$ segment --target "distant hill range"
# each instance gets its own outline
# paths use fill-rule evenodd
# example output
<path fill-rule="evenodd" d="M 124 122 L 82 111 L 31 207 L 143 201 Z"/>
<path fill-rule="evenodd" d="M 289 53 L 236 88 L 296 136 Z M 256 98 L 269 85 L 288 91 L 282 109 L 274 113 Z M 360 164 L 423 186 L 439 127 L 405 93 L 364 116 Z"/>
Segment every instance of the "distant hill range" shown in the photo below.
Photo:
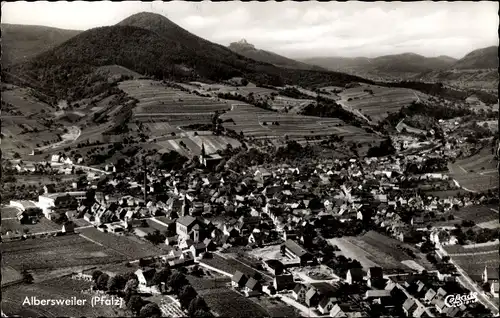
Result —
<path fill-rule="evenodd" d="M 426 72 L 436 70 L 446 69 L 455 63 L 457 60 L 447 56 L 440 56 L 431 58 L 412 53 L 406 53 L 402 54 L 381 56 L 374 58 L 358 57 L 354 58 L 338 57 L 328 57 L 310 58 L 302 60 L 303 62 L 320 66 L 331 70 L 358 73 L 388 75 L 399 76 Z"/>
<path fill-rule="evenodd" d="M 300 62 L 277 54 L 269 51 L 258 49 L 252 44 L 248 43 L 244 38 L 242 40 L 232 43 L 228 46 L 232 51 L 251 59 L 262 62 L 268 63 L 280 67 L 296 69 L 311 70 L 320 70 L 325 71 L 326 69 L 321 67 Z"/>
<path fill-rule="evenodd" d="M 489 47 L 475 50 L 469 53 L 464 57 L 452 65 L 451 69 L 487 69 L 498 68 L 499 64 L 498 57 L 498 46 L 491 46 Z"/>
<path fill-rule="evenodd" d="M 374 58 L 358 57 L 354 58 L 340 57 L 324 57 L 301 59 L 304 63 L 317 65 L 327 69 L 356 75 L 376 80 L 391 79 L 400 79 L 417 80 L 433 82 L 439 81 L 464 87 L 479 88 L 492 88 L 498 86 L 498 46 L 494 46 L 472 51 L 462 58 L 458 60 L 448 56 L 428 57 L 412 53 L 382 56 Z"/>
<path fill-rule="evenodd" d="M 66 41 L 76 35 L 83 31 L 61 29 L 43 26 L 7 24 L 1 24 L 2 56 L 2 66 L 10 65 L 15 63 L 27 61 L 33 57 L 54 47 Z"/>
<path fill-rule="evenodd" d="M 58 46 L 38 55 L 28 62 L 17 65 L 6 70 L 7 78 L 21 80 L 32 84 L 39 81 L 38 89 L 43 89 L 61 98 L 66 98 L 69 91 L 81 98 L 88 94 L 90 77 L 97 67 L 108 65 L 120 65 L 138 73 L 153 76 L 160 79 L 219 81 L 237 77 L 244 77 L 256 83 L 280 86 L 288 84 L 307 85 L 330 83 L 330 85 L 344 85 L 351 82 L 372 82 L 362 78 L 337 72 L 301 70 L 281 68 L 271 64 L 253 60 L 236 53 L 224 46 L 210 42 L 183 29 L 162 15 L 142 12 L 131 16 L 115 25 L 91 29 L 78 34 Z"/>

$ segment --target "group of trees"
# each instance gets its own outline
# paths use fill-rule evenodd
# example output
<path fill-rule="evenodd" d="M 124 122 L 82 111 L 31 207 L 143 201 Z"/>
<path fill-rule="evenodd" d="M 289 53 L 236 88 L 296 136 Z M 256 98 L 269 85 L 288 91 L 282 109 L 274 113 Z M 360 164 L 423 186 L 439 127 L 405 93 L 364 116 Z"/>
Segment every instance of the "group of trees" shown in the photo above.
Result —
<path fill-rule="evenodd" d="M 346 110 L 340 105 L 331 100 L 322 97 L 318 95 L 317 99 L 317 103 L 312 103 L 308 105 L 301 110 L 299 114 L 307 116 L 323 117 L 330 118 L 338 118 L 349 124 L 360 127 L 362 124 L 361 120 L 354 114 L 350 111 Z"/>
<path fill-rule="evenodd" d="M 138 280 L 136 276 L 133 272 L 124 275 L 120 274 L 110 277 L 107 273 L 97 270 L 92 273 L 92 280 L 93 284 L 97 290 L 105 291 L 111 294 L 115 294 L 124 298 L 127 308 L 135 315 L 141 317 L 161 317 L 161 311 L 156 303 L 146 301 L 138 293 Z M 154 273 L 152 280 L 153 285 L 169 288 L 178 298 L 182 308 L 188 311 L 190 317 L 213 317 L 203 298 L 198 295 L 187 279 L 185 275 L 178 271 L 172 272 L 169 267 L 164 267 Z"/>
<path fill-rule="evenodd" d="M 367 153 L 367 157 L 380 157 L 394 155 L 396 152 L 396 150 L 392 144 L 392 142 L 389 137 L 383 141 L 377 146 L 370 147 Z"/>

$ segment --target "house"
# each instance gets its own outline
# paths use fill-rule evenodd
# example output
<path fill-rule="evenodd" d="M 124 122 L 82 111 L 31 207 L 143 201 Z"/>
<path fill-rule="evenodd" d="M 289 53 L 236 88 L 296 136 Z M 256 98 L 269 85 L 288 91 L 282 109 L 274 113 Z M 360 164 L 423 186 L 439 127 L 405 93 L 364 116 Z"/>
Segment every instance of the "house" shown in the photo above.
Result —
<path fill-rule="evenodd" d="M 247 297 L 253 296 L 262 293 L 262 286 L 259 281 L 252 277 L 250 278 L 249 278 L 245 285 L 244 291 Z"/>
<path fill-rule="evenodd" d="M 93 223 L 95 220 L 94 215 L 90 213 L 85 213 L 84 216 L 84 220 L 88 222 Z"/>
<path fill-rule="evenodd" d="M 292 294 L 295 300 L 296 300 L 299 302 L 305 302 L 306 294 L 308 290 L 305 286 L 299 283 L 297 284 L 296 284 L 292 292 Z"/>
<path fill-rule="evenodd" d="M 330 312 L 330 317 L 336 317 L 334 318 L 341 317 L 347 317 L 352 318 L 363 317 L 367 317 L 367 315 L 360 307 L 353 304 L 345 303 L 342 304 L 338 303 L 333 306 L 333 307 Z"/>
<path fill-rule="evenodd" d="M 216 248 L 217 247 L 214 241 L 215 240 L 209 239 L 211 238 L 207 238 L 202 242 L 205 244 L 207 252 L 208 251 L 214 251 Z"/>
<path fill-rule="evenodd" d="M 337 302 L 337 298 L 326 296 L 319 302 L 318 306 L 318 310 L 323 314 L 328 314 L 333 308 Z"/>
<path fill-rule="evenodd" d="M 284 270 L 284 266 L 282 262 L 278 260 L 272 259 L 270 260 L 268 260 L 264 261 L 264 267 L 270 272 L 274 275 L 280 275 L 282 274 Z"/>
<path fill-rule="evenodd" d="M 436 292 L 433 288 L 429 288 L 431 289 L 428 289 L 424 296 L 424 298 L 425 302 L 429 302 L 430 303 L 435 297 L 437 293 Z"/>
<path fill-rule="evenodd" d="M 352 284 L 359 283 L 363 282 L 363 272 L 361 268 L 351 268 L 353 269 L 349 269 L 346 276 L 346 280 L 348 284 Z"/>
<path fill-rule="evenodd" d="M 165 239 L 165 244 L 168 246 L 173 246 L 177 244 L 178 240 L 178 236 L 176 234 L 175 236 L 167 237 Z"/>
<path fill-rule="evenodd" d="M 74 223 L 70 222 L 66 223 L 62 226 L 62 233 L 74 233 L 75 226 Z"/>
<path fill-rule="evenodd" d="M 418 305 L 417 304 L 413 298 L 409 298 L 404 302 L 402 307 L 405 314 L 408 317 L 412 316 L 413 312 L 417 309 Z"/>
<path fill-rule="evenodd" d="M 176 234 L 181 238 L 185 239 L 189 238 L 198 243 L 201 239 L 201 228 L 203 224 L 196 218 L 189 215 L 181 217 L 177 219 L 176 224 Z"/>
<path fill-rule="evenodd" d="M 305 296 L 305 303 L 306 303 L 308 307 L 316 307 L 319 303 L 320 299 L 320 295 L 317 289 L 313 288 L 310 288 L 307 292 Z"/>
<path fill-rule="evenodd" d="M 195 244 L 196 243 L 192 240 L 188 238 L 187 239 L 183 238 L 179 238 L 179 241 L 178 246 L 180 250 L 185 250 L 190 249 L 191 246 Z"/>
<path fill-rule="evenodd" d="M 246 284 L 248 280 L 247 276 L 242 273 L 243 272 L 237 271 L 233 274 L 231 281 L 232 282 L 232 286 L 236 288 L 239 287 L 244 287 Z"/>
<path fill-rule="evenodd" d="M 485 266 L 484 270 L 481 277 L 483 283 L 490 283 L 490 285 L 495 284 L 497 284 L 498 286 L 499 278 L 499 271 L 498 266 L 495 270 L 495 268 Z"/>
<path fill-rule="evenodd" d="M 364 299 L 371 300 L 381 299 L 384 298 L 391 297 L 391 292 L 392 291 L 383 289 L 381 290 L 370 290 L 366 291 L 364 298 Z"/>
<path fill-rule="evenodd" d="M 370 267 L 367 273 L 367 283 L 368 287 L 374 288 L 377 287 L 377 288 L 383 286 L 384 279 L 383 276 L 383 269 L 380 267 Z"/>
<path fill-rule="evenodd" d="M 318 306 L 321 300 L 325 297 L 329 297 L 333 296 L 337 289 L 332 285 L 328 283 L 312 283 L 310 288 L 306 294 L 306 298 L 305 300 L 306 304 L 310 307 L 314 307 Z"/>
<path fill-rule="evenodd" d="M 302 247 L 294 241 L 292 240 L 287 240 L 281 247 L 282 252 L 288 257 L 291 259 L 297 258 L 299 259 L 301 264 L 305 264 L 311 261 L 313 256 Z"/>
<path fill-rule="evenodd" d="M 193 256 L 193 258 L 199 258 L 202 254 L 206 252 L 206 246 L 205 244 L 201 242 L 202 243 L 196 243 L 190 246 L 189 250 L 190 250 Z"/>
<path fill-rule="evenodd" d="M 135 272 L 135 276 L 136 274 L 139 284 L 139 286 L 145 287 L 149 287 L 153 285 L 153 278 L 156 272 L 157 271 L 153 268 L 147 268 L 143 269 L 139 269 Z"/>
<path fill-rule="evenodd" d="M 295 285 L 294 278 L 293 280 L 293 275 L 278 275 L 274 278 L 273 285 L 276 291 L 288 290 L 292 289 Z"/>
<path fill-rule="evenodd" d="M 261 246 L 264 240 L 264 236 L 263 233 L 259 232 L 253 232 L 249 235 L 248 240 L 248 244 L 251 245 L 256 245 Z"/>

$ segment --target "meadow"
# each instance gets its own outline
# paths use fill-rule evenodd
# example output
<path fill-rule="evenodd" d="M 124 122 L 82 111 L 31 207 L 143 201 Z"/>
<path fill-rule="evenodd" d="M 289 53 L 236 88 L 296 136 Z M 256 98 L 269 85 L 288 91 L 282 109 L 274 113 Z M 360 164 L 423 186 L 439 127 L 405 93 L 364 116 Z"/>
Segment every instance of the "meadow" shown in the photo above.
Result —
<path fill-rule="evenodd" d="M 371 231 L 361 236 L 355 237 L 348 236 L 348 237 L 337 238 L 329 240 L 332 245 L 338 246 L 345 257 L 358 260 L 362 265 L 365 270 L 374 266 L 379 266 L 388 269 L 408 269 L 414 267 L 406 265 L 402 262 L 413 260 L 419 265 L 428 270 L 432 269 L 432 265 L 425 259 L 425 255 L 421 254 L 418 250 L 410 245 L 404 243 L 373 231 Z M 415 254 L 416 259 L 409 255 L 406 249 L 410 250 Z"/>

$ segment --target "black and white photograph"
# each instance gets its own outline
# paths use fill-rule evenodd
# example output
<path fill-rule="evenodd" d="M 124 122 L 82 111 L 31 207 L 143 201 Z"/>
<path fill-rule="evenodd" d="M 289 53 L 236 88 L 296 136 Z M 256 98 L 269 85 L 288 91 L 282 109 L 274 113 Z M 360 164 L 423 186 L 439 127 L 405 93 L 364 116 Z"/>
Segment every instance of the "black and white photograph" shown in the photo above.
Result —
<path fill-rule="evenodd" d="M 377 317 L 499 317 L 500 224 L 499 219 L 499 1 L 331 2 L 93 1 L 1 1 L 1 183 L 1 317 Z"/>

